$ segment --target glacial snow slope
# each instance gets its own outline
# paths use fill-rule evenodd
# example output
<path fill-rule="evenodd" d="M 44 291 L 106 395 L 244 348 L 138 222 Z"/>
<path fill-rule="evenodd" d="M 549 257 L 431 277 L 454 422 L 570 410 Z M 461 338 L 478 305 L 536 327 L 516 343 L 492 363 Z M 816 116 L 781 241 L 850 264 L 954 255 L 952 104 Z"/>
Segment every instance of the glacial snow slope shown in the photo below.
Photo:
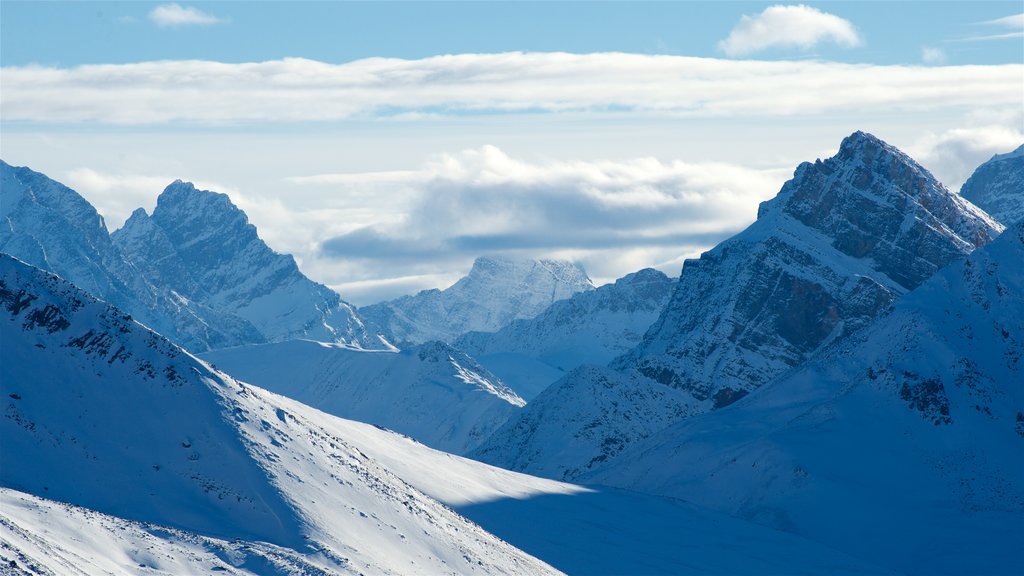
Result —
<path fill-rule="evenodd" d="M 652 436 L 587 478 L 662 495 L 680 496 L 734 515 L 795 533 L 909 574 L 1015 574 L 1024 563 L 1024 426 L 1024 223 L 1017 223 L 989 245 L 945 269 L 902 299 L 875 324 L 728 408 L 687 420 Z"/>
<path fill-rule="evenodd" d="M 576 293 L 593 289 L 592 283 L 580 266 L 571 262 L 552 260 L 524 260 L 501 257 L 480 257 L 467 275 L 445 290 L 430 290 L 361 308 L 360 313 L 371 330 L 383 335 L 395 344 L 417 344 L 434 340 L 452 343 L 460 335 L 469 331 L 495 331 L 516 319 L 530 318 L 542 312 L 554 302 L 567 298 Z"/>
<path fill-rule="evenodd" d="M 651 427 L 728 405 L 788 369 L 804 361 L 817 350 L 869 324 L 899 296 L 946 264 L 993 238 L 1002 227 L 965 200 L 947 191 L 925 170 L 907 156 L 873 136 L 859 132 L 845 138 L 836 157 L 801 165 L 775 198 L 761 205 L 757 222 L 695 260 L 687 261 L 671 299 L 636 349 L 610 363 L 622 376 L 603 375 L 601 382 L 562 382 L 571 389 L 534 398 L 519 418 L 510 421 L 475 453 L 494 465 L 570 480 L 654 431 Z M 651 383 L 680 392 L 670 404 L 628 405 L 648 398 Z M 525 419 L 544 413 L 560 415 L 560 430 Z M 612 418 L 615 413 L 647 415 L 643 421 Z M 609 388 L 618 392 L 615 404 L 603 401 Z"/>
<path fill-rule="evenodd" d="M 133 264 L 155 285 L 167 287 L 182 297 L 234 315 L 253 325 L 265 341 L 281 341 L 296 338 L 307 338 L 379 349 L 383 347 L 377 339 L 368 335 L 353 308 L 327 287 L 310 280 L 299 271 L 293 257 L 274 252 L 259 238 L 256 229 L 226 195 L 197 189 L 192 184 L 178 180 L 169 185 L 159 196 L 152 217 L 140 209 L 135 211 L 123 227 L 112 235 L 113 241 Z"/>
<path fill-rule="evenodd" d="M 441 342 L 428 342 L 399 352 L 362 350 L 311 341 L 296 340 L 207 352 L 202 357 L 238 379 L 297 400 L 333 415 L 386 427 L 410 436 L 430 446 L 449 452 L 463 454 L 475 447 L 526 403 L 497 378 L 463 353 Z"/>
<path fill-rule="evenodd" d="M 1024 219 L 1024 144 L 1013 151 L 1005 154 L 998 154 L 977 168 L 972 175 L 961 187 L 960 195 L 986 211 L 995 219 L 1007 226 Z"/>
<path fill-rule="evenodd" d="M 621 278 L 615 282 L 590 291 L 581 292 L 556 302 L 534 318 L 517 320 L 495 332 L 470 332 L 457 339 L 455 346 L 485 363 L 487 358 L 496 355 L 516 354 L 541 361 L 564 372 L 584 364 L 603 365 L 639 344 L 644 333 L 657 318 L 667 302 L 676 283 L 658 270 L 644 269 Z"/>
<path fill-rule="evenodd" d="M 122 574 L 136 576 L 142 574 L 180 575 L 213 573 L 231 575 L 274 574 L 300 574 L 310 576 L 327 576 L 331 573 L 308 561 L 299 552 L 263 542 L 219 539 L 161 526 L 122 519 L 72 505 L 44 499 L 6 488 L 0 488 L 0 573 L 11 576 L 103 575 Z"/>
<path fill-rule="evenodd" d="M 334 418 L 234 380 L 218 372 L 116 310 L 61 279 L 0 254 L 0 361 L 0 393 L 4 416 L 0 422 L 0 485 L 33 495 L 68 502 L 122 518 L 166 526 L 223 539 L 241 538 L 291 549 L 330 573 L 429 574 L 454 573 L 552 573 L 551 568 L 506 544 L 413 487 L 329 429 Z"/>
<path fill-rule="evenodd" d="M 941 185 L 929 172 L 900 151 L 869 134 L 857 132 L 844 139 L 836 156 L 826 160 L 801 164 L 776 197 L 761 205 L 756 223 L 693 261 L 687 261 L 671 301 L 634 351 L 614 363 L 621 369 L 635 369 L 653 380 L 686 392 L 701 411 L 727 405 L 789 368 L 799 364 L 824 345 L 868 324 L 901 294 L 916 287 L 942 267 L 990 241 L 1004 228 L 979 209 Z"/>
<path fill-rule="evenodd" d="M 233 380 L 56 277 L 0 255 L 0 355 L 0 390 L 4 405 L 0 463 L 0 558 L 10 571 L 100 574 L 212 572 L 275 574 L 548 574 L 553 569 L 482 530 L 479 523 L 575 574 L 677 573 L 682 566 L 705 574 L 880 574 L 872 565 L 796 537 L 703 510 L 686 503 L 616 490 L 595 490 L 509 472 L 438 451 L 370 425 L 339 419 L 287 398 Z M 475 524 L 452 512 L 451 507 L 476 520 Z"/>

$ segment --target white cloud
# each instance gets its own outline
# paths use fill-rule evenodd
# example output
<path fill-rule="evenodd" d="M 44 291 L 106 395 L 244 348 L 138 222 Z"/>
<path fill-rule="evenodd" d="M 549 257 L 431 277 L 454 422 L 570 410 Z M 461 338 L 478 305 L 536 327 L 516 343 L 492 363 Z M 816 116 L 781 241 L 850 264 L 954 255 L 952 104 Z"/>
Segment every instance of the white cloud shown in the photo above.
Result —
<path fill-rule="evenodd" d="M 946 56 L 943 50 L 937 48 L 924 46 L 926 47 L 922 47 L 921 54 L 922 61 L 926 64 L 941 64 L 945 62 Z"/>
<path fill-rule="evenodd" d="M 958 110 L 984 102 L 993 105 L 1019 105 L 1022 65 L 933 67 L 860 65 L 810 61 L 766 62 L 629 54 L 506 53 L 441 56 L 415 60 L 373 58 L 337 65 L 302 59 L 235 64 L 204 61 L 168 61 L 61 68 L 33 66 L 0 68 L 3 120 L 41 123 L 88 122 L 135 125 L 180 122 L 205 124 L 327 121 L 418 113 L 439 115 L 577 112 L 613 116 L 662 115 L 712 117 L 794 116 Z"/>
<path fill-rule="evenodd" d="M 148 18 L 157 25 L 161 27 L 205 26 L 226 22 L 224 20 L 194 7 L 183 6 L 177 3 L 170 3 L 154 7 L 148 14 Z"/>
<path fill-rule="evenodd" d="M 775 195 L 791 170 L 756 170 L 725 163 L 662 162 L 651 157 L 620 161 L 564 161 L 530 162 L 511 157 L 493 145 L 436 157 L 411 178 L 408 173 L 398 173 L 394 185 L 401 189 L 411 189 L 399 218 L 367 225 L 324 241 L 318 256 L 354 270 L 369 262 L 382 269 L 400 269 L 412 276 L 430 274 L 441 268 L 463 267 L 479 254 L 506 253 L 537 257 L 566 257 L 581 261 L 595 278 L 607 281 L 653 263 L 663 263 L 669 273 L 676 274 L 683 257 L 693 256 L 754 220 L 758 203 Z M 365 182 L 359 174 L 319 175 L 319 182 Z M 368 284 L 358 277 L 352 287 L 385 286 L 379 281 Z"/>
<path fill-rule="evenodd" d="M 969 42 L 990 41 L 1010 39 L 1024 38 L 1024 13 L 1021 13 L 996 19 L 975 23 L 976 25 L 987 26 L 991 26 L 1014 29 L 1014 31 L 995 34 L 990 34 L 970 37 L 953 40 L 956 42 Z"/>
<path fill-rule="evenodd" d="M 1009 152 L 1024 144 L 1024 132 L 1021 128 L 1024 124 L 1024 112 L 1017 111 L 989 120 L 998 120 L 993 123 L 980 122 L 970 127 L 950 129 L 936 134 L 929 134 L 921 138 L 918 142 L 907 148 L 907 152 L 929 170 L 942 182 L 953 191 L 958 191 L 963 183 L 979 165 L 997 154 Z"/>
<path fill-rule="evenodd" d="M 1019 28 L 1024 29 L 1024 13 L 1021 13 L 996 19 L 980 22 L 977 24 L 984 25 L 989 25 L 1013 28 Z"/>
<path fill-rule="evenodd" d="M 755 16 L 743 15 L 726 39 L 719 42 L 718 48 L 730 56 L 743 56 L 778 47 L 794 47 L 806 50 L 814 47 L 823 42 L 832 42 L 844 47 L 856 47 L 863 44 L 863 40 L 852 23 L 845 19 L 805 5 L 773 5 Z"/>

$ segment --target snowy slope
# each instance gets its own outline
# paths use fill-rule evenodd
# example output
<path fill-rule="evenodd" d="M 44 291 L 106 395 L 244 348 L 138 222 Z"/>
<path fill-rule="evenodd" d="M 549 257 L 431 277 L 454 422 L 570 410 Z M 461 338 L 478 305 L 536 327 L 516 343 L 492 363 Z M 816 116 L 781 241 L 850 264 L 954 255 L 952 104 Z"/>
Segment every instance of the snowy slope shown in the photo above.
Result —
<path fill-rule="evenodd" d="M 963 185 L 960 190 L 960 195 L 986 211 L 994 218 L 1005 225 L 1024 220 L 1024 144 L 1013 151 L 1005 154 L 998 154 L 977 168 L 972 175 Z"/>
<path fill-rule="evenodd" d="M 796 537 L 703 510 L 686 503 L 615 490 L 594 490 L 510 472 L 440 452 L 373 426 L 340 419 L 258 388 L 239 384 L 60 279 L 0 255 L 0 335 L 3 339 L 0 386 L 5 410 L 0 429 L 4 449 L 0 457 L 0 555 L 6 569 L 51 568 L 53 573 L 117 574 L 214 572 L 276 574 L 548 574 L 554 570 L 481 529 L 497 532 L 575 574 L 677 573 L 682 566 L 707 574 L 881 574 L 867 563 Z M 85 504 L 103 514 L 52 501 Z"/>
<path fill-rule="evenodd" d="M 1003 228 L 971 204 L 947 190 L 913 160 L 873 136 L 858 132 L 844 139 L 838 154 L 829 160 L 801 164 L 776 198 L 761 205 L 757 222 L 695 260 L 687 261 L 670 301 L 635 350 L 613 361 L 610 366 L 624 373 L 614 388 L 620 392 L 616 403 L 608 406 L 589 390 L 603 387 L 574 385 L 577 395 L 559 393 L 533 399 L 521 419 L 531 414 L 555 414 L 572 429 L 541 435 L 530 422 L 509 421 L 493 442 L 484 443 L 479 452 L 492 464 L 569 479 L 653 431 L 654 424 L 667 424 L 674 414 L 691 415 L 728 405 L 784 371 L 803 362 L 816 351 L 870 323 L 898 297 L 948 263 L 993 238 Z M 649 398 L 648 386 L 663 385 L 681 393 L 683 405 L 628 405 Z M 616 414 L 657 414 L 652 421 L 613 419 Z M 576 444 L 581 437 L 592 438 L 579 451 Z M 612 438 L 607 446 L 592 440 Z"/>
<path fill-rule="evenodd" d="M 480 257 L 467 275 L 445 290 L 425 290 L 417 294 L 361 308 L 360 313 L 370 328 L 395 343 L 420 343 L 435 340 L 451 343 L 460 335 L 469 331 L 495 331 L 516 319 L 530 318 L 542 312 L 555 301 L 565 299 L 576 293 L 593 289 L 592 283 L 581 266 L 566 261 L 546 260 L 519 260 L 501 257 Z"/>
<path fill-rule="evenodd" d="M 562 371 L 568 371 L 582 364 L 602 365 L 637 346 L 649 326 L 655 321 L 669 298 L 674 282 L 661 272 L 651 269 L 644 269 L 594 290 L 577 293 L 566 299 L 558 301 L 534 318 L 517 320 L 495 332 L 470 332 L 460 337 L 454 345 L 486 363 L 486 357 L 502 354 L 516 354 L 539 360 Z"/>
<path fill-rule="evenodd" d="M 679 391 L 636 376 L 631 377 L 604 367 L 585 365 L 575 369 L 546 389 L 474 451 L 470 453 L 470 457 L 505 468 L 549 478 L 568 479 L 576 477 L 618 453 L 623 449 L 689 415 L 688 397 Z"/>
<path fill-rule="evenodd" d="M 299 271 L 292 256 L 275 253 L 258 237 L 256 229 L 226 195 L 197 189 L 191 184 L 179 180 L 168 186 L 159 196 L 152 217 L 137 209 L 122 228 L 112 235 L 113 240 L 126 256 L 153 284 L 167 287 L 187 300 L 200 302 L 216 310 L 228 312 L 252 324 L 265 341 L 280 341 L 301 337 L 380 349 L 383 345 L 375 338 L 368 336 L 354 309 L 328 288 L 310 280 Z"/>
<path fill-rule="evenodd" d="M 243 538 L 292 549 L 331 573 L 549 573 L 552 569 L 504 543 L 420 492 L 324 426 L 334 419 L 311 409 L 289 410 L 294 405 L 259 389 L 241 385 L 64 281 L 6 256 L 0 256 L 0 335 L 3 341 L 0 385 L 4 406 L 0 429 L 0 485 L 37 496 L 64 501 L 127 519 L 164 525 L 224 539 Z"/>
<path fill-rule="evenodd" d="M 608 463 L 590 478 L 657 494 L 681 496 L 734 515 L 790 531 L 910 574 L 1018 574 L 1024 558 L 1024 392 L 1024 223 L 1018 223 L 990 244 L 949 267 L 899 301 L 893 311 L 862 332 L 728 408 L 690 419 L 655 435 Z"/>
<path fill-rule="evenodd" d="M 521 398 L 468 356 L 441 342 L 429 342 L 398 352 L 361 350 L 316 342 L 296 341 L 236 348 L 211 352 L 201 356 L 238 379 L 295 399 L 333 415 L 386 427 L 410 436 L 430 446 L 453 453 L 464 453 L 478 445 L 526 403 Z"/>
<path fill-rule="evenodd" d="M 5 488 L 0 488 L 0 568 L 3 574 L 32 576 L 121 574 L 128 575 L 152 574 L 175 575 L 216 573 L 229 575 L 270 574 L 299 574 L 311 576 L 326 576 L 331 573 L 305 559 L 304 555 L 293 550 L 265 543 L 212 538 L 172 528 L 126 520 L 67 504 L 43 499 Z"/>

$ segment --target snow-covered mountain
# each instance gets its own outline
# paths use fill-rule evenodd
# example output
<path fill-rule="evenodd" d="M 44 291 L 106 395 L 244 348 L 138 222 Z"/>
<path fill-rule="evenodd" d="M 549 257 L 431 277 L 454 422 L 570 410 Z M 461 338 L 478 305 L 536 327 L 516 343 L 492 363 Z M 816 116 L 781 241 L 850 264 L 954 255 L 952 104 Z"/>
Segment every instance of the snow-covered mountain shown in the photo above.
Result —
<path fill-rule="evenodd" d="M 312 341 L 295 340 L 287 342 L 234 348 L 206 353 L 202 357 L 238 379 L 297 400 L 333 415 L 386 427 L 410 436 L 432 447 L 461 455 L 474 448 L 520 409 L 526 402 L 470 357 L 446 344 L 430 342 L 397 352 L 360 350 Z"/>
<path fill-rule="evenodd" d="M 219 313 L 195 302 L 189 302 L 149 283 L 112 243 L 102 218 L 90 204 L 73 190 L 41 174 L 24 167 L 13 167 L 0 160 L 0 216 L 4 222 L 0 229 L 0 250 L 75 282 L 88 292 L 130 312 L 138 320 L 183 344 L 204 348 L 208 345 L 237 345 L 245 341 L 260 340 L 258 333 L 243 320 Z"/>
<path fill-rule="evenodd" d="M 295 401 L 234 380 L 61 279 L 0 254 L 0 388 L 4 416 L 0 421 L 0 558 L 6 574 L 56 574 L 223 573 L 234 574 L 550 574 L 553 564 L 571 573 L 677 574 L 681 566 L 705 574 L 884 574 L 884 570 L 803 539 L 673 500 L 618 490 L 598 490 L 522 475 L 441 452 L 374 426 L 338 419 Z M 506 542 L 551 560 L 541 562 Z"/>
<path fill-rule="evenodd" d="M 1005 154 L 998 154 L 977 168 L 972 175 L 961 187 L 960 195 L 983 209 L 994 218 L 1005 225 L 1024 220 L 1024 144 L 1013 151 Z"/>
<path fill-rule="evenodd" d="M 1004 228 L 966 200 L 948 190 L 911 158 L 870 134 L 858 132 L 844 139 L 836 157 L 800 165 L 775 198 L 761 204 L 756 223 L 693 261 L 687 261 L 670 303 L 633 353 L 616 361 L 616 367 L 635 369 L 655 381 L 687 392 L 701 409 L 712 409 L 731 403 L 787 369 L 800 363 L 821 347 L 868 324 L 902 294 L 923 282 L 940 268 L 990 241 Z"/>
<path fill-rule="evenodd" d="M 236 381 L 216 371 L 114 308 L 92 298 L 61 279 L 0 254 L 0 304 L 3 308 L 0 391 L 5 405 L 0 427 L 0 485 L 42 497 L 71 503 L 123 518 L 157 524 L 219 538 L 259 541 L 300 552 L 312 564 L 329 573 L 468 573 L 476 570 L 512 574 L 553 572 L 551 568 L 506 544 L 414 488 L 330 429 L 330 417 Z"/>
<path fill-rule="evenodd" d="M 1003 228 L 975 206 L 944 188 L 929 173 L 906 155 L 871 135 L 858 132 L 844 139 L 835 158 L 800 165 L 775 198 L 761 205 L 757 222 L 696 260 L 686 261 L 671 300 L 635 350 L 611 363 L 623 374 L 614 387 L 622 390 L 613 411 L 630 414 L 654 412 L 661 423 L 675 414 L 691 415 L 726 406 L 811 356 L 814 352 L 872 322 L 900 296 L 942 267 L 995 237 Z M 631 442 L 650 433 L 649 423 L 618 421 L 606 430 L 613 418 L 601 399 L 599 384 L 574 383 L 572 393 L 553 392 L 533 400 L 520 417 L 550 412 L 579 427 L 553 436 L 537 435 L 528 422 L 509 421 L 499 433 L 518 432 L 518 437 L 501 436 L 477 450 L 491 464 L 536 472 L 555 470 L 567 478 L 619 453 Z M 685 410 L 674 406 L 624 406 L 633 399 L 645 399 L 648 394 L 624 392 L 637 383 L 636 374 L 685 394 Z M 594 439 L 571 449 L 570 444 L 582 437 Z"/>
<path fill-rule="evenodd" d="M 197 191 L 189 184 L 175 182 L 164 192 L 152 219 L 138 209 L 122 229 L 111 236 L 96 209 L 76 192 L 42 174 L 23 167 L 13 167 L 0 161 L 0 251 L 55 273 L 121 309 L 178 344 L 197 351 L 304 336 L 383 349 L 380 340 L 368 336 L 354 312 L 337 294 L 301 275 L 291 257 L 274 253 L 259 239 L 243 213 L 223 195 Z"/>
<path fill-rule="evenodd" d="M 501 257 L 479 257 L 467 275 L 445 290 L 434 289 L 361 308 L 360 313 L 369 328 L 397 344 L 415 344 L 436 340 L 450 343 L 463 333 L 471 331 L 496 331 L 516 319 L 532 318 L 543 311 L 554 302 L 594 288 L 587 274 L 578 264 L 555 260 L 520 260 Z"/>
<path fill-rule="evenodd" d="M 1024 559 L 1024 393 L 1024 223 L 1016 223 L 992 243 L 942 271 L 902 299 L 878 322 L 726 409 L 691 418 L 653 436 L 609 462 L 589 479 L 683 498 L 744 518 L 789 531 L 910 574 L 1017 574 Z"/>
<path fill-rule="evenodd" d="M 192 184 L 178 180 L 169 185 L 159 196 L 152 217 L 141 209 L 135 211 L 122 228 L 112 234 L 113 244 L 155 285 L 165 287 L 184 300 L 199 302 L 216 310 L 226 311 L 255 327 L 262 340 L 245 339 L 246 343 L 306 338 L 379 349 L 383 347 L 378 339 L 369 336 L 352 307 L 326 286 L 313 282 L 301 273 L 292 257 L 274 252 L 258 237 L 256 229 L 226 195 L 197 189 Z"/>
<path fill-rule="evenodd" d="M 490 357 L 515 355 L 540 361 L 563 372 L 584 364 L 603 365 L 639 344 L 643 335 L 665 306 L 675 282 L 655 269 L 644 269 L 593 290 L 580 292 L 555 303 L 534 318 L 517 320 L 495 332 L 469 332 L 458 339 L 454 345 L 487 365 Z M 500 368 L 493 369 L 503 377 Z"/>

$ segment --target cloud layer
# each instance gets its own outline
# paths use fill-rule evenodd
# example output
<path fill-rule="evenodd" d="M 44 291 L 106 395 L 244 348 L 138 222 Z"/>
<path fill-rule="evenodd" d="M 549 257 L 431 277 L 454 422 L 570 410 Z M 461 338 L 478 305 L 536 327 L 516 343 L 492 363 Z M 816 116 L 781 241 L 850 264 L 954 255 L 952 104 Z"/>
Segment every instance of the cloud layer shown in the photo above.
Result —
<path fill-rule="evenodd" d="M 842 18 L 805 5 L 773 5 L 754 16 L 743 15 L 726 39 L 722 40 L 717 47 L 730 56 L 745 56 L 772 48 L 796 48 L 807 50 L 825 42 L 831 42 L 843 47 L 855 47 L 863 44 L 862 38 L 852 23 Z"/>
<path fill-rule="evenodd" d="M 373 262 L 384 268 L 401 269 L 412 275 L 437 271 L 439 262 L 466 262 L 483 253 L 508 253 L 532 256 L 568 257 L 582 261 L 594 277 L 609 279 L 658 261 L 677 274 L 681 258 L 704 250 L 753 221 L 758 202 L 774 195 L 789 171 L 750 169 L 723 163 L 662 162 L 649 157 L 624 161 L 528 162 L 513 158 L 492 145 L 451 155 L 441 156 L 413 175 L 397 172 L 394 187 L 407 190 L 407 209 L 395 219 L 366 225 L 322 242 L 320 255 L 327 259 L 347 263 Z M 333 183 L 362 181 L 361 175 L 322 175 L 311 181 Z M 651 260 L 630 261 L 640 253 Z"/>
<path fill-rule="evenodd" d="M 68 123 L 89 122 L 129 125 L 315 122 L 372 117 L 414 118 L 419 115 L 447 115 L 568 112 L 573 111 L 606 114 L 666 114 L 707 117 L 740 117 L 961 109 L 978 105 L 1019 105 L 1023 65 L 930 67 L 861 65 L 814 61 L 745 61 L 631 54 L 504 53 L 449 55 L 416 60 L 373 58 L 338 65 L 297 58 L 254 63 L 235 64 L 205 61 L 166 61 L 64 68 L 33 66 L 0 69 L 3 119 L 8 122 Z"/>

